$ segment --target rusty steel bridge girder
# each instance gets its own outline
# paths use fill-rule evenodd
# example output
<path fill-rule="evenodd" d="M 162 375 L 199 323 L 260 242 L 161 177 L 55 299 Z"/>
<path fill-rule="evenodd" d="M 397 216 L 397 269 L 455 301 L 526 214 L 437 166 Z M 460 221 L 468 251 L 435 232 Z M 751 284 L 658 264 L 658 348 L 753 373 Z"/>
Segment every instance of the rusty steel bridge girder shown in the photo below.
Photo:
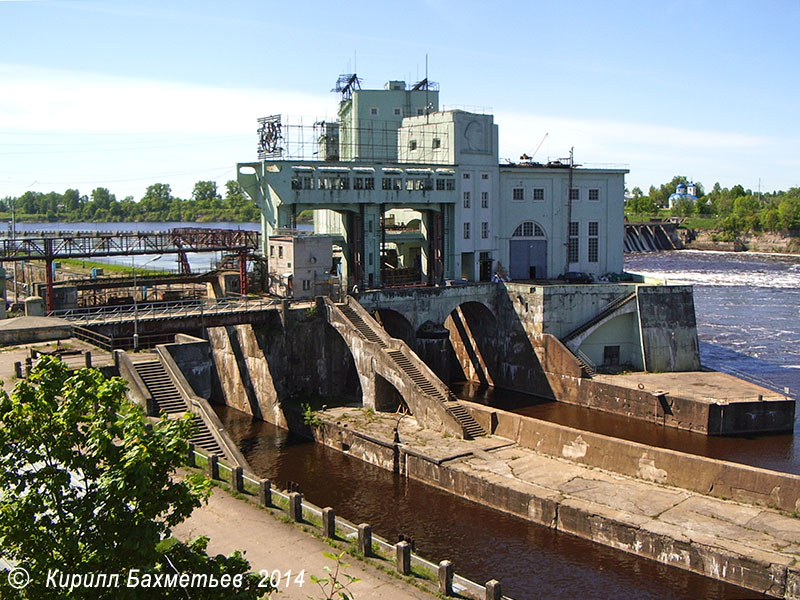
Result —
<path fill-rule="evenodd" d="M 88 258 L 156 254 L 182 254 L 188 252 L 211 252 L 215 251 L 245 253 L 259 249 L 260 234 L 256 231 L 193 228 L 183 228 L 162 232 L 131 232 L 61 233 L 51 236 L 21 236 L 14 239 L 0 240 L 0 262 L 27 260 L 56 260 L 60 258 Z"/>

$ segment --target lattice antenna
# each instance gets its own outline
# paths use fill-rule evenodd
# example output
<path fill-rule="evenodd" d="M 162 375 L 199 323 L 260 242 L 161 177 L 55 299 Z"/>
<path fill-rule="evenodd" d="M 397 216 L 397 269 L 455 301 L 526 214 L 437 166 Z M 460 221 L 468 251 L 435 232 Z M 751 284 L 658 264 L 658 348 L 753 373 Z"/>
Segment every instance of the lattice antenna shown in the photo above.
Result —
<path fill-rule="evenodd" d="M 338 77 L 335 87 L 330 91 L 333 92 L 340 93 L 343 101 L 349 100 L 352 96 L 353 90 L 361 90 L 361 81 L 354 72 L 353 74 L 343 74 Z"/>

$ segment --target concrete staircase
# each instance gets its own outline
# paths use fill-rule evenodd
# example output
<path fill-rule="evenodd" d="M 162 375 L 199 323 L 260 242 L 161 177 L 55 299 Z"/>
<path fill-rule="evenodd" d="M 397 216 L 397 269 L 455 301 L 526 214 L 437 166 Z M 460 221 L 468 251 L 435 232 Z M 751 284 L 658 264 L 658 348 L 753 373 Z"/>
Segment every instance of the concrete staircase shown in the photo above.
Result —
<path fill-rule="evenodd" d="M 614 299 L 589 320 L 577 327 L 561 338 L 561 341 L 565 344 L 590 328 L 594 325 L 612 314 L 629 302 L 636 298 L 636 291 L 629 294 L 620 296 Z"/>
<path fill-rule="evenodd" d="M 166 413 L 167 417 L 177 418 L 188 412 L 192 412 L 181 394 L 159 360 L 134 363 L 135 370 L 144 382 L 154 402 L 157 414 Z M 194 414 L 192 418 L 194 425 L 193 434 L 189 441 L 199 449 L 222 456 L 226 455 L 201 416 Z"/>
<path fill-rule="evenodd" d="M 486 433 L 471 415 L 458 401 L 455 395 L 440 382 L 438 387 L 434 382 L 431 374 L 424 373 L 399 349 L 391 349 L 383 337 L 375 330 L 381 326 L 371 319 L 369 323 L 353 308 L 347 304 L 335 305 L 356 330 L 362 338 L 379 346 L 383 352 L 391 358 L 395 366 L 405 374 L 431 401 L 439 403 L 459 424 L 463 432 L 465 439 L 473 439 Z"/>

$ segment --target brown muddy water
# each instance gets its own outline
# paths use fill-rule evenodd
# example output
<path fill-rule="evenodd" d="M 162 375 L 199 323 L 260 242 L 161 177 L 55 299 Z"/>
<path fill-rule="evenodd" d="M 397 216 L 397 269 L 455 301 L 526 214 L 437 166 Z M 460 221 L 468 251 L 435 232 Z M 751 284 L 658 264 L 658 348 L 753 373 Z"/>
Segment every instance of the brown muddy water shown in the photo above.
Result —
<path fill-rule="evenodd" d="M 418 554 L 431 561 L 453 560 L 457 573 L 482 583 L 492 578 L 500 579 L 505 594 L 518 600 L 536 599 L 595 599 L 620 598 L 654 599 L 703 598 L 713 599 L 754 598 L 754 592 L 716 581 L 595 544 L 534 524 L 400 476 L 302 438 L 230 408 L 218 405 L 217 411 L 224 425 L 258 475 L 271 479 L 277 487 L 285 488 L 288 481 L 298 482 L 305 498 L 320 507 L 331 506 L 343 517 L 355 523 L 370 522 L 375 533 L 394 543 L 401 533 L 414 539 Z"/>
<path fill-rule="evenodd" d="M 533 396 L 507 390 L 500 390 L 464 383 L 450 385 L 459 398 L 562 425 L 644 444 L 716 459 L 725 460 L 772 470 L 800 475 L 800 436 L 791 434 L 738 436 L 709 436 L 657 425 L 612 414 L 558 402 L 538 400 Z"/>

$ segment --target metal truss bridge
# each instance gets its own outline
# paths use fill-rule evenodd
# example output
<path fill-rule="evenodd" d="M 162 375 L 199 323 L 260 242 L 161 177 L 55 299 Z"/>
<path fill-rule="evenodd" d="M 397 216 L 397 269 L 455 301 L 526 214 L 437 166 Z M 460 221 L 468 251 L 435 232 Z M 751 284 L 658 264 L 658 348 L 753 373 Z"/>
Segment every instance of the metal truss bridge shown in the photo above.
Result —
<path fill-rule="evenodd" d="M 52 262 L 61 259 L 86 259 L 121 256 L 164 254 L 178 254 L 182 273 L 189 274 L 189 264 L 185 254 L 200 252 L 222 252 L 238 255 L 242 294 L 247 293 L 246 266 L 247 256 L 259 249 L 260 234 L 256 231 L 196 228 L 178 228 L 163 232 L 61 232 L 51 235 L 40 234 L 31 236 L 22 236 L 0 240 L 0 262 L 7 262 L 31 260 L 42 260 L 46 262 L 47 310 L 52 312 L 54 303 Z"/>

